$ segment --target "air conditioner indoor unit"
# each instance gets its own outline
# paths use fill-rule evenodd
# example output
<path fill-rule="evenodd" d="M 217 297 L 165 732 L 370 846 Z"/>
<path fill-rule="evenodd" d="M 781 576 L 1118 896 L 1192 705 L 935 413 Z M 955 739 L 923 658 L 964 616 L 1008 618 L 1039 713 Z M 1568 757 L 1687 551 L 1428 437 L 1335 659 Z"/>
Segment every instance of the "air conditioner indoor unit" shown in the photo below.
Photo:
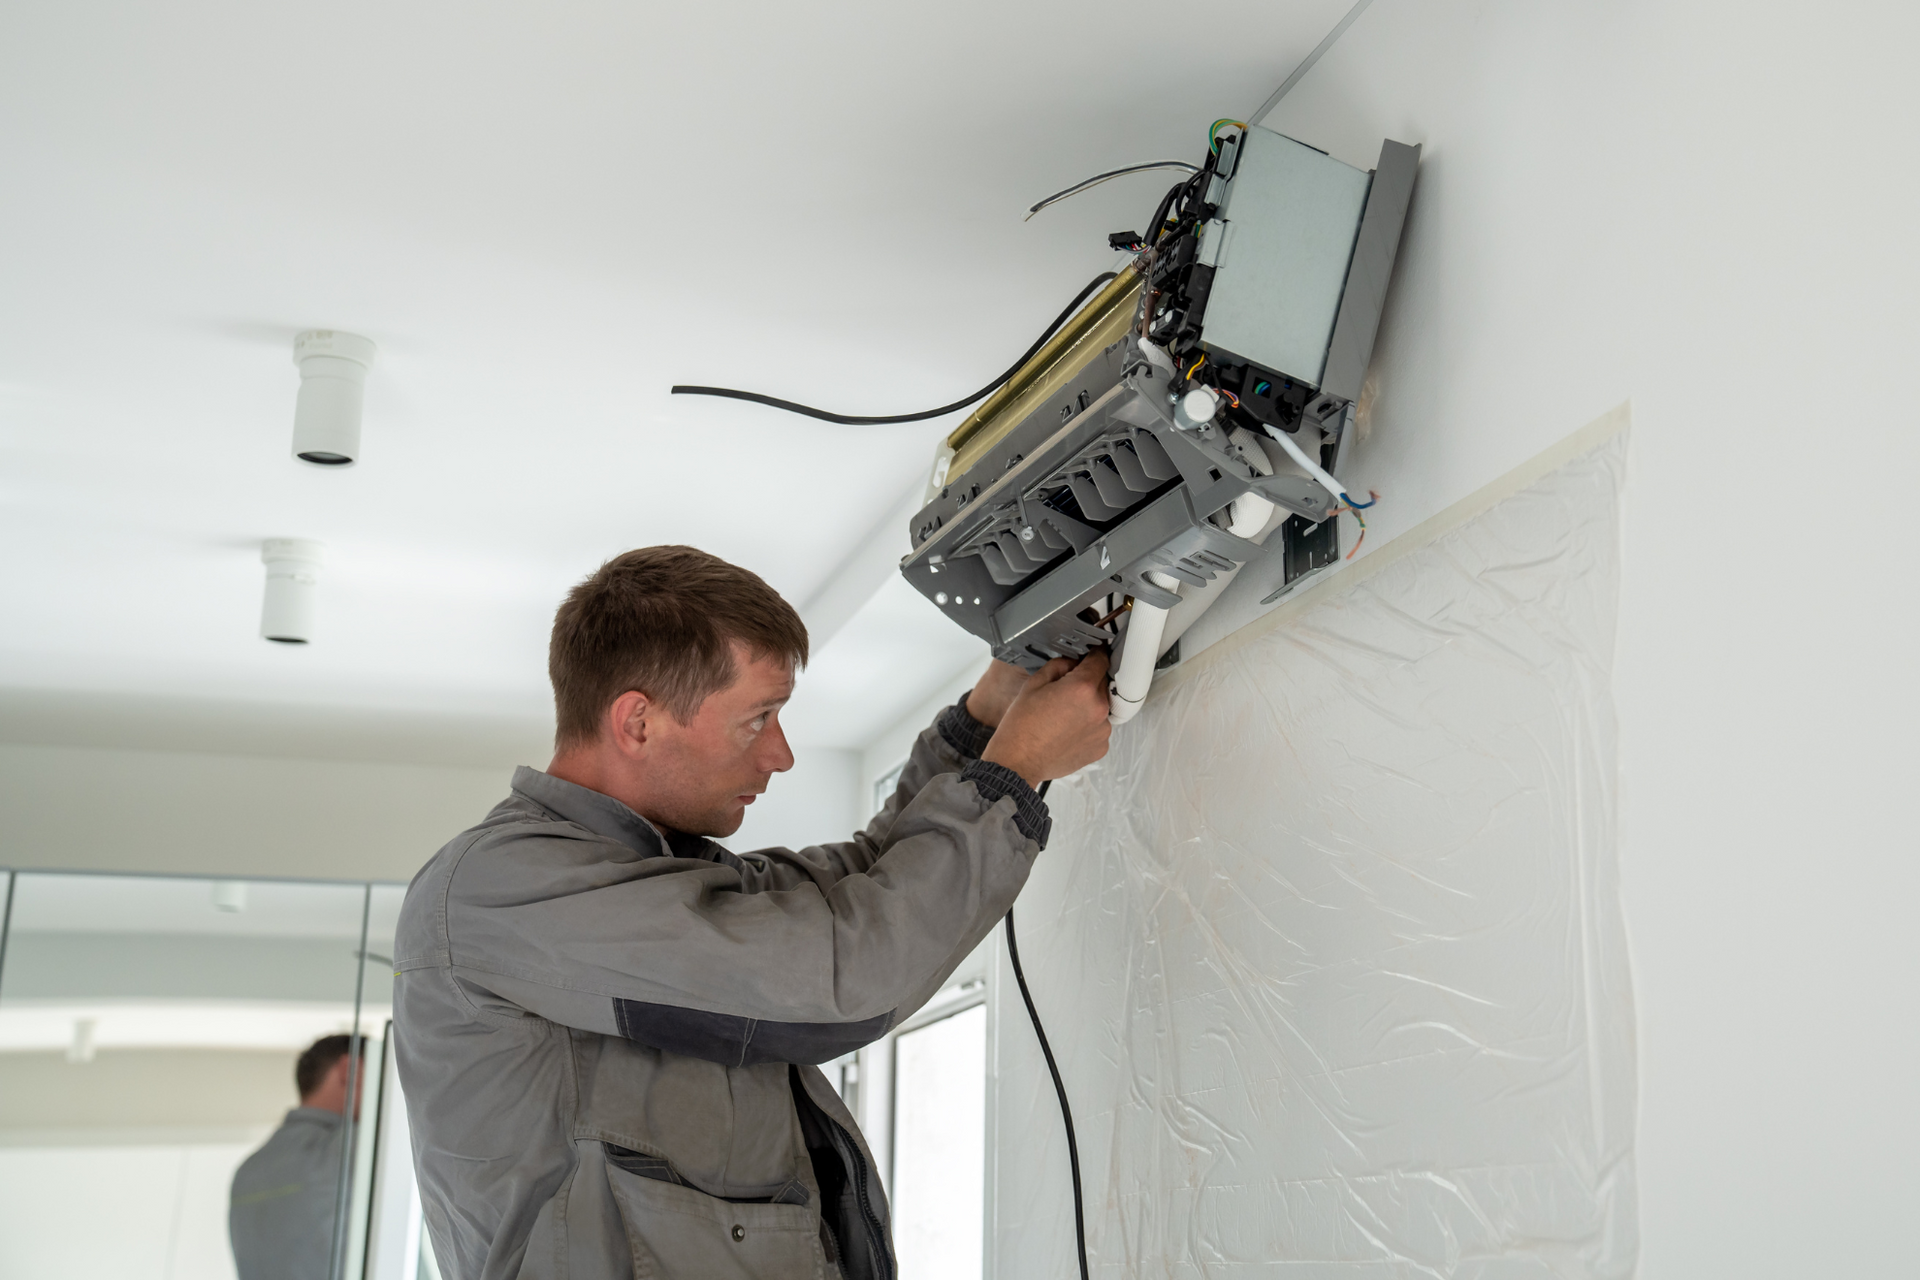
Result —
<path fill-rule="evenodd" d="M 1361 170 L 1275 131 L 1216 127 L 1205 164 L 1166 195 L 1144 234 L 1111 238 L 1132 260 L 939 446 L 925 506 L 913 517 L 903 575 L 954 622 L 987 641 L 996 657 L 1033 669 L 1052 658 L 1112 646 L 1114 719 L 1126 720 L 1144 699 L 1156 664 L 1240 567 L 1259 557 L 1277 568 L 1272 600 L 1339 557 L 1337 511 L 1354 502 L 1337 483 L 1414 183 L 1420 148 L 1387 140 L 1373 171 Z"/>

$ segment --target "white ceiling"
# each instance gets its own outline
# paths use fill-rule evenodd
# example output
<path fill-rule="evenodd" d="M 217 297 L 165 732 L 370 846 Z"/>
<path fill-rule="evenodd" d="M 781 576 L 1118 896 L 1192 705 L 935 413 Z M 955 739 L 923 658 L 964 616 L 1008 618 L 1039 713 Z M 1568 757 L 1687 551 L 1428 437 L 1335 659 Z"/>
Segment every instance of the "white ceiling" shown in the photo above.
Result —
<path fill-rule="evenodd" d="M 1197 157 L 1209 119 L 1253 109 L 1341 17 L 1349 0 L 1164 4 L 445 4 L 282 6 L 190 0 L 167 7 L 103 3 L 6 6 L 0 30 L 0 532 L 0 689 L 439 716 L 545 717 L 544 635 L 559 595 L 611 553 L 652 542 L 687 541 L 750 567 L 803 604 L 923 469 L 943 425 L 843 428 L 744 405 L 667 397 L 675 380 L 743 386 L 856 413 L 912 411 L 958 397 L 997 373 L 1090 276 L 1113 265 L 1104 233 L 1141 224 L 1167 179 L 1159 174 L 1113 182 L 1022 224 L 1027 204 L 1091 172 L 1140 159 Z M 954 674 L 943 620 L 891 595 L 834 637 L 796 738 L 854 746 L 877 714 Z M 310 326 L 349 329 L 378 341 L 359 467 L 317 470 L 289 458 L 293 334 Z M 318 537 L 331 547 L 319 639 L 303 650 L 256 638 L 266 536 Z M 942 637 L 924 663 L 900 656 L 917 635 Z"/>

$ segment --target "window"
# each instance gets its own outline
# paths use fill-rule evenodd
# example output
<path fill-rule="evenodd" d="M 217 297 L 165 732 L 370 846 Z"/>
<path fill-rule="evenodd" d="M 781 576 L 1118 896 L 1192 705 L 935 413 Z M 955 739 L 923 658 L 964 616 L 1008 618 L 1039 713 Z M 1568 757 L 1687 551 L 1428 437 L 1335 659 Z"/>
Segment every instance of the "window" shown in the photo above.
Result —
<path fill-rule="evenodd" d="M 856 1051 L 822 1065 L 822 1070 L 851 1114 L 858 1120 L 862 1113 L 862 1101 L 860 1093 L 860 1054 Z"/>
<path fill-rule="evenodd" d="M 898 1035 L 894 1047 L 893 1203 L 895 1241 L 902 1274 L 921 1280 L 977 1280 L 981 1276 L 984 1195 L 986 1007 L 980 1002 Z"/>
<path fill-rule="evenodd" d="M 907 761 L 903 759 L 876 779 L 874 785 L 873 807 L 876 812 L 883 808 L 893 792 L 906 765 Z"/>

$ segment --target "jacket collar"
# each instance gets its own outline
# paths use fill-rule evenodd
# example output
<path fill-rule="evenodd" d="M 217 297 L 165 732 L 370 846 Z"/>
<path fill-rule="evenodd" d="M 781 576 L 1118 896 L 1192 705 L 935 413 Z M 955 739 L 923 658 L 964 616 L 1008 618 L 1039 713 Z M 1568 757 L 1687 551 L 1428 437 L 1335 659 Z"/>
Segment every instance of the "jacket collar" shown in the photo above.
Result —
<path fill-rule="evenodd" d="M 577 824 L 596 834 L 623 844 L 644 855 L 655 856 L 670 852 L 673 846 L 667 834 L 623 803 L 607 795 L 558 778 L 528 766 L 519 766 L 513 775 L 512 790 L 567 821 Z"/>
<path fill-rule="evenodd" d="M 721 862 L 738 866 L 733 854 L 711 839 L 658 827 L 621 802 L 602 793 L 563 780 L 529 767 L 519 766 L 513 777 L 512 790 L 562 818 L 625 845 L 646 856 L 668 856 Z"/>

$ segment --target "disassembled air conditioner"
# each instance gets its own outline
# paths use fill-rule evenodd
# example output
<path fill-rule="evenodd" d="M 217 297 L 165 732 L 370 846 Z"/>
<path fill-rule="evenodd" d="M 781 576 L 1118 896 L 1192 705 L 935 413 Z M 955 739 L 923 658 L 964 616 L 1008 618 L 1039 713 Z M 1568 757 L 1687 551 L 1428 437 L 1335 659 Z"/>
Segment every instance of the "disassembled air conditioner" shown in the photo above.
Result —
<path fill-rule="evenodd" d="M 1242 126 L 1214 135 L 1205 165 L 1166 196 L 1143 236 L 1114 236 L 1116 246 L 1136 251 L 1128 265 L 948 437 L 938 452 L 927 504 L 912 520 L 905 578 L 957 623 L 988 642 L 996 657 L 1034 670 L 1052 658 L 1113 647 L 1113 719 L 1123 722 L 1144 702 L 1157 660 L 1242 565 L 1264 554 L 1284 557 L 1284 578 L 1270 600 L 1339 557 L 1337 511 L 1353 503 L 1337 481 L 1411 194 L 1420 148 L 1386 141 L 1374 171 L 1362 171 L 1276 132 Z"/>

